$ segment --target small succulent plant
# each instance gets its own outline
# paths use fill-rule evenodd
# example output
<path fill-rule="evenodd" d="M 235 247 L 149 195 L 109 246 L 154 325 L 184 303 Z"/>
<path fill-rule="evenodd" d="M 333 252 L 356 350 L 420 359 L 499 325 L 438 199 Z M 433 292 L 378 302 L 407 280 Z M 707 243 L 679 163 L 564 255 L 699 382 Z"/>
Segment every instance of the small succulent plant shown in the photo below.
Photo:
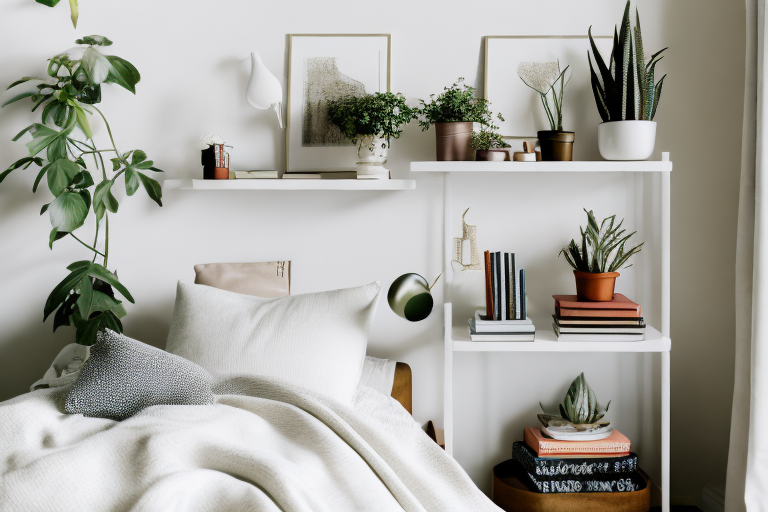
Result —
<path fill-rule="evenodd" d="M 569 245 L 560 251 L 574 270 L 590 273 L 597 273 L 614 272 L 620 269 L 629 267 L 631 264 L 625 266 L 629 258 L 640 251 L 645 242 L 625 251 L 625 244 L 636 232 L 625 234 L 627 229 L 621 229 L 623 218 L 616 226 L 615 221 L 616 215 L 605 218 L 599 226 L 593 213 L 584 209 L 588 216 L 588 221 L 586 229 L 580 228 L 582 240 L 580 246 L 572 239 Z"/>
<path fill-rule="evenodd" d="M 598 110 L 604 122 L 624 120 L 653 120 L 659 102 L 665 75 L 657 83 L 654 76 L 656 64 L 663 58 L 662 54 L 667 48 L 661 50 L 651 56 L 646 64 L 640 26 L 639 13 L 636 9 L 636 23 L 633 30 L 630 19 L 630 1 L 627 1 L 623 17 L 620 32 L 615 31 L 611 57 L 608 66 L 597 48 L 591 34 L 591 26 L 588 32 L 594 59 L 598 72 L 593 68 L 592 57 L 588 54 L 590 65 L 592 87 Z"/>
<path fill-rule="evenodd" d="M 561 417 L 575 425 L 584 425 L 595 424 L 604 417 L 608 410 L 611 401 L 604 407 L 599 404 L 594 392 L 587 383 L 583 371 L 571 384 L 564 398 L 563 403 L 559 406 Z"/>

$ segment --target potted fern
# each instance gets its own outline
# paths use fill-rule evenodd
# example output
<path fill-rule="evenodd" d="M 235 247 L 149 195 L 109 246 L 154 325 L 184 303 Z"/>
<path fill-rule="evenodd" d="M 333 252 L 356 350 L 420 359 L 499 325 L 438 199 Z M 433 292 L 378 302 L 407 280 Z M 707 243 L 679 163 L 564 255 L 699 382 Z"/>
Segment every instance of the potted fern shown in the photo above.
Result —
<path fill-rule="evenodd" d="M 655 68 L 667 48 L 662 49 L 651 56 L 646 64 L 640 25 L 639 13 L 636 9 L 636 25 L 631 27 L 630 14 L 630 1 L 627 0 L 620 31 L 615 31 L 612 54 L 607 65 L 597 48 L 591 34 L 591 26 L 588 32 L 597 72 L 593 68 L 592 56 L 588 56 L 590 64 L 592 87 L 597 107 L 603 121 L 598 127 L 598 143 L 601 156 L 607 160 L 644 160 L 652 155 L 655 143 L 656 125 L 654 119 L 666 74 L 655 83 Z"/>
<path fill-rule="evenodd" d="M 419 124 L 424 132 L 435 124 L 436 136 L 436 160 L 441 161 L 461 161 L 474 160 L 475 156 L 470 143 L 474 123 L 486 126 L 492 125 L 492 114 L 489 108 L 489 103 L 486 99 L 476 97 L 474 88 L 465 84 L 464 78 L 460 78 L 449 87 L 445 87 L 443 92 L 439 95 L 431 94 L 429 104 L 424 100 L 420 100 L 421 106 L 418 112 Z"/>
<path fill-rule="evenodd" d="M 497 131 L 497 127 L 493 126 L 484 126 L 477 132 L 473 132 L 471 136 L 470 143 L 471 147 L 476 151 L 476 161 L 502 161 L 509 160 L 509 153 L 508 149 L 510 146 Z M 504 119 L 499 115 L 500 121 Z"/>
<path fill-rule="evenodd" d="M 383 166 L 386 162 L 391 139 L 398 139 L 402 133 L 402 126 L 410 122 L 415 116 L 414 110 L 407 106 L 405 98 L 401 93 L 378 92 L 360 97 L 347 97 L 328 102 L 328 115 L 330 120 L 337 125 L 346 138 L 358 146 L 357 155 L 357 172 L 359 176 L 377 177 L 381 179 L 388 179 L 389 173 Z"/>
<path fill-rule="evenodd" d="M 581 236 L 581 244 L 577 244 L 573 238 L 569 245 L 560 251 L 574 270 L 578 301 L 612 301 L 614 292 L 615 280 L 620 275 L 618 270 L 629 267 L 627 263 L 630 258 L 641 250 L 643 243 L 629 249 L 625 248 L 626 243 L 636 232 L 626 234 L 626 229 L 622 229 L 623 220 L 616 224 L 616 215 L 605 218 L 599 225 L 593 213 L 584 209 L 588 216 L 588 222 L 586 228 L 580 228 Z"/>

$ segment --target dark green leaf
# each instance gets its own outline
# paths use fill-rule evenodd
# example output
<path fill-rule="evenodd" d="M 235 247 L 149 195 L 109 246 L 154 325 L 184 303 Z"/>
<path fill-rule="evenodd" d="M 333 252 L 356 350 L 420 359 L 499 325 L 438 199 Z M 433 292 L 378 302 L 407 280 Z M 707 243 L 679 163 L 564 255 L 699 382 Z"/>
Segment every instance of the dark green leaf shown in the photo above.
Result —
<path fill-rule="evenodd" d="M 105 36 L 95 35 L 87 36 L 76 40 L 76 44 L 84 45 L 99 46 L 110 46 L 114 43 Z"/>
<path fill-rule="evenodd" d="M 61 136 L 63 132 L 60 132 L 41 124 L 35 123 L 29 131 L 33 137 L 33 140 L 26 144 L 32 157 L 39 153 L 55 140 Z"/>
<path fill-rule="evenodd" d="M 33 193 L 36 193 L 38 187 L 42 179 L 48 171 L 50 168 L 52 164 L 48 164 L 41 169 L 36 178 L 33 185 Z"/>
<path fill-rule="evenodd" d="M 160 169 L 155 167 L 150 167 L 150 171 L 151 170 L 155 172 L 165 172 Z"/>
<path fill-rule="evenodd" d="M 83 109 L 78 107 L 79 108 L 75 108 L 75 111 L 77 119 L 77 123 L 87 139 L 92 139 L 93 136 L 91 127 L 87 117 L 86 113 Z"/>
<path fill-rule="evenodd" d="M 94 181 L 89 171 L 80 171 L 72 180 L 72 185 L 79 189 L 85 189 L 94 185 Z"/>
<path fill-rule="evenodd" d="M 49 165 L 47 176 L 48 180 L 48 187 L 55 197 L 62 194 L 70 184 L 74 178 L 80 171 L 80 167 L 69 159 L 64 158 L 55 161 Z"/>
<path fill-rule="evenodd" d="M 32 92 L 25 92 L 15 96 L 1 105 L 4 107 L 13 103 L 29 97 L 35 96 L 38 93 Z"/>
<path fill-rule="evenodd" d="M 41 79 L 32 77 L 24 77 L 14 82 L 7 87 L 6 90 L 8 90 L 21 84 L 30 81 L 41 81 Z"/>
<path fill-rule="evenodd" d="M 152 179 L 141 173 L 137 173 L 142 182 L 150 198 L 155 201 L 158 205 L 162 207 L 162 190 L 158 182 Z"/>
<path fill-rule="evenodd" d="M 61 326 L 72 326 L 72 317 L 78 295 L 74 294 L 68 296 L 64 302 L 58 309 L 55 314 L 53 328 L 54 332 Z"/>
<path fill-rule="evenodd" d="M 133 150 L 132 155 L 131 164 L 134 165 L 138 164 L 145 161 L 147 157 L 145 152 L 141 150 Z"/>
<path fill-rule="evenodd" d="M 135 301 L 126 288 L 119 282 L 115 274 L 114 274 L 99 264 L 88 262 L 87 274 L 93 277 L 101 280 L 109 284 L 128 300 L 132 303 Z"/>
<path fill-rule="evenodd" d="M 102 330 L 106 321 L 106 314 L 100 314 L 88 319 L 83 319 L 78 313 L 74 313 L 71 317 L 76 328 L 76 342 L 81 345 L 90 346 L 94 345 L 97 341 L 97 333 Z"/>
<path fill-rule="evenodd" d="M 44 204 L 41 209 L 40 214 L 41 215 L 42 215 L 48 210 L 50 203 L 48 204 Z"/>
<path fill-rule="evenodd" d="M 7 176 L 12 172 L 17 169 L 21 168 L 25 169 L 34 162 L 37 165 L 42 165 L 42 159 L 38 157 L 25 157 L 15 162 L 6 170 L 2 173 L 0 173 L 0 183 L 2 183 Z"/>
<path fill-rule="evenodd" d="M 91 203 L 91 195 L 89 191 L 85 189 L 83 189 L 78 192 L 83 199 L 86 205 L 86 209 L 90 209 Z"/>
<path fill-rule="evenodd" d="M 112 65 L 106 57 L 93 47 L 88 47 L 85 51 L 81 60 L 81 69 L 87 74 L 87 82 L 90 84 L 99 84 L 106 81 L 112 69 Z"/>
<path fill-rule="evenodd" d="M 140 183 L 138 173 L 130 166 L 126 168 L 125 177 L 125 185 L 128 196 L 132 196 L 136 191 L 139 187 Z"/>
<path fill-rule="evenodd" d="M 56 286 L 47 299 L 44 311 L 44 320 L 60 306 L 70 295 L 70 293 L 73 289 L 87 273 L 91 262 L 86 260 L 74 263 L 69 266 L 70 274 L 66 277 Z"/>
<path fill-rule="evenodd" d="M 58 4 L 59 0 L 35 0 L 36 2 L 47 6 L 52 7 Z"/>
<path fill-rule="evenodd" d="M 114 182 L 109 179 L 98 184 L 95 190 L 93 199 L 94 203 L 94 209 L 99 220 L 102 217 L 105 209 L 116 214 L 119 206 L 118 202 L 111 192 L 111 188 Z"/>
<path fill-rule="evenodd" d="M 113 164 L 113 171 L 117 171 L 121 168 L 122 164 L 122 160 L 121 159 L 116 157 L 117 158 L 112 158 L 111 160 Z"/>
<path fill-rule="evenodd" d="M 51 225 L 58 230 L 64 232 L 71 232 L 82 226 L 88 213 L 88 208 L 80 194 L 73 192 L 65 192 L 57 197 L 50 205 L 48 211 Z"/>
<path fill-rule="evenodd" d="M 153 168 L 153 166 L 154 162 L 151 160 L 147 160 L 135 165 L 136 169 L 148 170 Z"/>
<path fill-rule="evenodd" d="M 113 56 L 106 57 L 111 65 L 109 73 L 105 81 L 109 83 L 115 83 L 135 94 L 135 86 L 140 80 L 140 75 L 137 69 L 129 62 L 119 57 Z"/>
<path fill-rule="evenodd" d="M 55 228 L 53 228 L 49 235 L 49 248 L 52 249 L 52 246 L 54 242 L 59 240 L 65 237 L 70 234 L 67 232 L 61 232 L 59 231 Z"/>
<path fill-rule="evenodd" d="M 46 153 L 47 153 L 47 158 L 49 162 L 53 162 L 60 159 L 67 159 L 67 141 L 65 137 L 57 137 L 48 145 Z"/>

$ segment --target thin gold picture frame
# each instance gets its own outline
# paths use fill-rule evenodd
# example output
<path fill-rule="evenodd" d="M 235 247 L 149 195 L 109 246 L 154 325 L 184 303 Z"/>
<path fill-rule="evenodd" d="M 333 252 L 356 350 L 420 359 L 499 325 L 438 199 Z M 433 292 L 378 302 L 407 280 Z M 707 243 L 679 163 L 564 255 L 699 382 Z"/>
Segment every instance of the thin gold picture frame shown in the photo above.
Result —
<path fill-rule="evenodd" d="M 301 37 L 353 38 L 370 37 L 386 38 L 387 56 L 387 62 L 386 67 L 387 73 L 386 82 L 387 92 L 391 92 L 391 34 L 322 34 L 299 33 L 295 34 L 288 34 L 288 82 L 286 109 L 285 138 L 285 173 L 291 172 L 290 161 L 290 128 L 292 107 L 291 103 L 292 73 L 293 45 L 294 38 Z"/>

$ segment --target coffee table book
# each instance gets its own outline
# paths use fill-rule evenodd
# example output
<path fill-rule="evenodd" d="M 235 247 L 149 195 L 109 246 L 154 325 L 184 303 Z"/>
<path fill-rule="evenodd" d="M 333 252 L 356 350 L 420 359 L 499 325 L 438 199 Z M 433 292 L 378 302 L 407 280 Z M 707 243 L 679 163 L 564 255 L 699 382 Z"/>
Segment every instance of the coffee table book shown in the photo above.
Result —
<path fill-rule="evenodd" d="M 544 437 L 538 427 L 526 427 L 524 431 L 525 442 L 535 451 L 538 457 L 556 458 L 591 457 L 604 457 L 609 456 L 620 457 L 629 455 L 631 447 L 629 439 L 615 429 L 607 439 L 593 441 L 560 441 Z"/>

